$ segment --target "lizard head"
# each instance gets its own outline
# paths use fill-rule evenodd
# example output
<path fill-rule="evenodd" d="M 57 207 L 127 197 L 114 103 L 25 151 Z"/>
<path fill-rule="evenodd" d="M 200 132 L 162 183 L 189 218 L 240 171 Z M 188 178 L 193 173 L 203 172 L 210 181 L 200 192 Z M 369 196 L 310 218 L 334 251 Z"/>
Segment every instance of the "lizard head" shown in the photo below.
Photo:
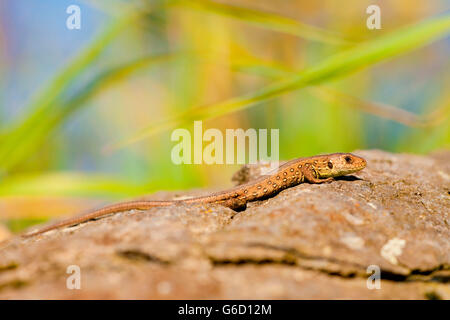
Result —
<path fill-rule="evenodd" d="M 350 153 L 335 153 L 326 156 L 320 163 L 320 164 L 316 169 L 320 178 L 325 178 L 342 176 L 362 170 L 366 167 L 366 160 Z"/>

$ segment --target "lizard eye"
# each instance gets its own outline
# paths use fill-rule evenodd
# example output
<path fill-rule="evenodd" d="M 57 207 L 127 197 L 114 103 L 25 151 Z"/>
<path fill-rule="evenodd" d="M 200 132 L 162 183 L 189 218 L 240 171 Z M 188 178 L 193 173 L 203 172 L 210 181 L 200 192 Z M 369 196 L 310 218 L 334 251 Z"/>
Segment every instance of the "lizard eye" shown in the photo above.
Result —
<path fill-rule="evenodd" d="M 331 161 L 329 161 L 327 165 L 331 170 L 333 167 L 333 165 Z"/>
<path fill-rule="evenodd" d="M 352 162 L 352 158 L 349 156 L 347 156 L 344 158 L 347 163 L 351 163 Z"/>

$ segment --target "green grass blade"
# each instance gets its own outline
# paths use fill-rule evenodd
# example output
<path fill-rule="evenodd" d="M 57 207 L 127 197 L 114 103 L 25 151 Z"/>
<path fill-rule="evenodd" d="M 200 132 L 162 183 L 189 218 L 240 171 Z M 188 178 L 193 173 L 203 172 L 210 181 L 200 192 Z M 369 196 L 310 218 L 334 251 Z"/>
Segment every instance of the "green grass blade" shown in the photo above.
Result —
<path fill-rule="evenodd" d="M 114 23 L 104 32 L 87 48 L 80 54 L 61 72 L 56 76 L 46 89 L 40 92 L 38 96 L 32 101 L 30 109 L 33 109 L 33 116 L 29 116 L 20 126 L 25 126 L 29 123 L 36 122 L 40 119 L 40 114 L 45 111 L 49 104 L 65 90 L 75 77 L 76 77 L 86 69 L 90 64 L 96 60 L 106 47 L 117 35 L 123 27 L 125 23 L 128 19 Z"/>
<path fill-rule="evenodd" d="M 254 105 L 307 86 L 320 84 L 335 78 L 344 76 L 363 68 L 421 47 L 439 38 L 443 37 L 450 32 L 450 16 L 445 16 L 403 28 L 370 41 L 362 43 L 350 49 L 334 55 L 315 66 L 297 73 L 253 92 L 213 105 L 194 108 L 177 116 L 152 125 L 142 130 L 132 137 L 106 147 L 106 150 L 114 150 L 139 141 L 163 130 L 197 120 L 204 120 L 220 116 L 244 109 Z"/>
<path fill-rule="evenodd" d="M 402 109 L 382 103 L 366 101 L 362 100 L 329 87 L 321 86 L 318 86 L 311 88 L 312 93 L 319 98 L 329 103 L 337 103 L 343 106 L 354 108 L 370 114 L 372 114 L 383 118 L 392 120 L 410 127 L 429 127 L 438 124 L 436 117 L 430 118 L 423 117 Z"/>
<path fill-rule="evenodd" d="M 178 1 L 168 2 L 171 4 L 192 9 L 225 16 L 240 20 L 268 29 L 293 35 L 310 40 L 335 45 L 347 45 L 353 43 L 333 32 L 323 29 L 302 23 L 293 19 L 274 14 L 241 7 L 207 0 L 189 0 L 187 1 Z"/>
<path fill-rule="evenodd" d="M 363 100 L 330 87 L 316 85 L 308 88 L 311 93 L 323 101 L 328 103 L 337 104 L 343 107 L 348 107 L 362 111 L 366 113 L 387 119 L 412 127 L 430 127 L 437 126 L 448 117 L 448 106 L 446 105 L 437 108 L 431 113 L 427 115 L 419 115 L 388 104 Z M 270 62 L 261 60 L 255 57 L 250 57 L 247 53 L 246 59 L 238 61 L 237 63 L 232 63 L 231 67 L 234 71 L 257 75 L 276 80 L 290 75 L 296 72 L 284 66 L 280 66 Z"/>
<path fill-rule="evenodd" d="M 28 174 L 17 175 L 4 179 L 0 185 L 0 196 L 108 196 L 113 197 L 138 195 L 149 191 L 149 185 L 142 185 L 132 184 L 119 178 L 101 174 L 88 174 L 80 172 L 48 172 L 50 173 Z"/>
<path fill-rule="evenodd" d="M 12 141 L 18 137 L 17 132 L 13 131 L 10 136 L 4 137 L 8 140 L 11 140 L 8 153 L 5 146 L 0 146 L 1 155 L 0 162 L 2 170 L 7 171 L 14 167 L 38 149 L 45 141 L 51 132 L 65 121 L 76 111 L 85 105 L 85 102 L 103 90 L 127 77 L 135 71 L 153 64 L 164 62 L 173 56 L 170 55 L 159 55 L 140 58 L 117 67 L 112 68 L 102 73 L 96 77 L 85 86 L 67 102 L 57 99 L 47 106 L 58 106 L 58 108 L 53 108 L 44 113 L 39 112 L 39 122 L 33 124 L 32 128 L 28 128 L 26 136 L 22 136 L 21 140 L 12 149 Z M 31 118 L 37 117 L 35 113 L 32 113 Z"/>
<path fill-rule="evenodd" d="M 9 163 L 15 163 L 14 154 L 18 148 L 22 150 L 21 144 L 27 144 L 27 140 L 34 135 L 34 130 L 38 131 L 42 128 L 41 124 L 45 118 L 53 113 L 58 106 L 55 102 L 71 84 L 73 80 L 88 68 L 100 55 L 109 44 L 135 17 L 134 13 L 113 23 L 89 46 L 84 50 L 65 68 L 52 80 L 48 87 L 43 90 L 34 98 L 29 107 L 30 113 L 26 118 L 8 128 L 2 128 L 1 138 L 2 142 L 0 146 L 0 173 L 6 173 L 10 168 Z"/>

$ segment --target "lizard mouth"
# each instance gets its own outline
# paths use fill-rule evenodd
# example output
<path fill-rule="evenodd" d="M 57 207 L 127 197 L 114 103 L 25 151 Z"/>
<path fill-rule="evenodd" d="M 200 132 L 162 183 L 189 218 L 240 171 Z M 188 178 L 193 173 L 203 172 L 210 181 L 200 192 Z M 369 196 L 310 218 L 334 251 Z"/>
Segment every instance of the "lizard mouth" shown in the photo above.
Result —
<path fill-rule="evenodd" d="M 364 169 L 366 167 L 367 163 L 365 159 L 360 157 L 354 156 L 354 157 L 358 160 L 353 162 L 353 168 L 350 169 L 354 172 Z"/>
<path fill-rule="evenodd" d="M 365 168 L 366 166 L 366 164 L 364 163 L 360 165 L 351 169 L 350 171 L 351 173 L 359 171 Z"/>
<path fill-rule="evenodd" d="M 361 170 L 365 168 L 367 164 L 366 160 L 361 158 L 361 163 L 359 167 L 358 166 L 358 170 Z"/>
<path fill-rule="evenodd" d="M 348 168 L 348 170 L 346 170 L 345 174 L 349 174 L 357 172 L 365 168 L 366 166 L 366 161 L 363 159 L 361 159 L 360 163 L 356 164 L 354 163 L 352 167 Z"/>

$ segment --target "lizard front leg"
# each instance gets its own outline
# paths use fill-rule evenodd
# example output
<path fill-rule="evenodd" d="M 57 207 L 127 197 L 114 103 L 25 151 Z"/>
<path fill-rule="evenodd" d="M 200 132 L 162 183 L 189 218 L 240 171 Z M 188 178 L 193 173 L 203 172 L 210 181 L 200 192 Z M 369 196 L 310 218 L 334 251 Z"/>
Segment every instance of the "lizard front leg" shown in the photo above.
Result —
<path fill-rule="evenodd" d="M 320 184 L 320 183 L 329 182 L 333 181 L 333 178 L 329 177 L 331 178 L 322 179 L 318 178 L 317 172 L 311 167 L 305 167 L 302 171 L 303 174 L 306 180 L 311 183 L 315 183 Z"/>

